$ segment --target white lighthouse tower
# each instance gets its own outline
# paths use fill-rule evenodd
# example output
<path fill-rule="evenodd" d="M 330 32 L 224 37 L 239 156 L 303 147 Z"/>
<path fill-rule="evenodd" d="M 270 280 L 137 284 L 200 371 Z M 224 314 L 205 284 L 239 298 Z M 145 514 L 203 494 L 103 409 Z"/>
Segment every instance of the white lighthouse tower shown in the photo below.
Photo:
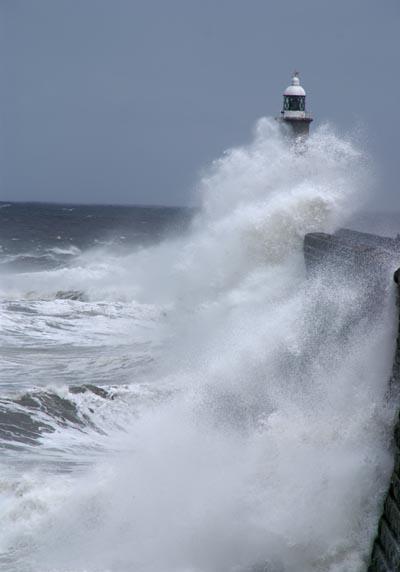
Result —
<path fill-rule="evenodd" d="M 306 93 L 304 89 L 300 84 L 299 74 L 295 71 L 293 75 L 291 85 L 288 86 L 284 92 L 283 97 L 283 108 L 279 119 L 289 125 L 292 131 L 295 136 L 305 136 L 309 134 L 309 127 L 313 119 L 310 114 L 306 112 Z"/>

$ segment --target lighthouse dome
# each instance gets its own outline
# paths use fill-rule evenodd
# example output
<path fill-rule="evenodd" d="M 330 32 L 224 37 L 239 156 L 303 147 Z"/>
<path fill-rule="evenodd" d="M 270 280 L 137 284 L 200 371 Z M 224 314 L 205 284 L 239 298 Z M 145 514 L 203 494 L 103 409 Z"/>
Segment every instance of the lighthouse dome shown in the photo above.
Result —
<path fill-rule="evenodd" d="M 292 78 L 292 80 L 291 85 L 286 88 L 283 95 L 288 96 L 305 96 L 306 94 L 305 90 L 303 88 L 300 84 L 298 73 L 295 73 Z"/>

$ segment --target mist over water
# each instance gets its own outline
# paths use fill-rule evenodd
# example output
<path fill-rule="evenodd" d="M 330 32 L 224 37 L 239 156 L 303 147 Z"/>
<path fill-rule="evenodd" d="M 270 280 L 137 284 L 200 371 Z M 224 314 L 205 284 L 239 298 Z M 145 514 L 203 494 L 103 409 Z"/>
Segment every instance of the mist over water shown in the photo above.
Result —
<path fill-rule="evenodd" d="M 395 325 L 394 297 L 389 290 L 381 309 L 371 317 L 363 311 L 364 287 L 323 269 L 315 276 L 306 277 L 302 251 L 303 234 L 314 231 L 333 232 L 355 213 L 368 193 L 369 176 L 364 155 L 348 141 L 339 138 L 326 126 L 310 136 L 305 149 L 294 149 L 270 119 L 261 119 L 249 144 L 229 151 L 212 164 L 198 186 L 202 208 L 183 235 L 118 254 L 101 247 L 74 252 L 74 262 L 50 270 L 2 275 L 1 296 L 7 306 L 2 333 L 5 346 L 27 352 L 7 360 L 9 369 L 32 373 L 32 392 L 39 386 L 73 404 L 78 420 L 60 421 L 41 408 L 28 410 L 37 424 L 51 424 L 52 431 L 37 430 L 35 445 L 10 449 L 0 485 L 0 546 L 5 570 L 44 572 L 310 572 L 344 572 L 365 570 L 382 496 L 390 474 L 389 435 L 394 412 L 384 401 L 392 360 Z M 107 396 L 88 390 L 70 394 L 69 383 L 99 383 Z M 80 292 L 80 299 L 67 299 L 56 292 Z M 21 414 L 25 401 L 14 405 Z"/>

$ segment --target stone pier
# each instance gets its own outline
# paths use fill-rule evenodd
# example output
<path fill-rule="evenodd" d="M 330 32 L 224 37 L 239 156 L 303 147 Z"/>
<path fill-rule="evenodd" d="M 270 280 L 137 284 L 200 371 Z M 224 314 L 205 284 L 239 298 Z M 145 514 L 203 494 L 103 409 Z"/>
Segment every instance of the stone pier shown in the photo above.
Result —
<path fill-rule="evenodd" d="M 400 237 L 395 238 L 383 237 L 341 228 L 336 234 L 312 233 L 306 235 L 304 241 L 304 254 L 307 271 L 311 273 L 323 270 L 330 281 L 341 274 L 352 280 L 362 280 L 365 284 L 365 311 L 370 312 L 378 311 L 388 293 L 393 275 L 398 288 L 397 297 L 397 311 L 399 307 L 400 293 L 400 269 L 395 271 L 400 265 Z M 394 466 L 387 494 L 384 502 L 375 537 L 371 546 L 371 554 L 368 572 L 400 572 L 400 413 L 394 431 L 392 446 Z M 391 377 L 388 381 L 388 399 L 395 399 L 399 401 L 400 387 L 400 319 Z"/>

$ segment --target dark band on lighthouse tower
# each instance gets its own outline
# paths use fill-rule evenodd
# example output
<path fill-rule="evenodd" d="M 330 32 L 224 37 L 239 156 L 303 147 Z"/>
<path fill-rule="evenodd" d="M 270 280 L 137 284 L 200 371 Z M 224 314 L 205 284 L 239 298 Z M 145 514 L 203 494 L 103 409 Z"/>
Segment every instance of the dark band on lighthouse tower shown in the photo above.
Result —
<path fill-rule="evenodd" d="M 283 95 L 283 108 L 281 112 L 280 120 L 289 125 L 292 131 L 295 136 L 305 136 L 309 134 L 309 127 L 313 119 L 310 114 L 306 112 L 306 93 L 303 87 L 301 86 L 298 72 L 294 72 L 292 79 L 291 85 L 286 88 Z"/>

